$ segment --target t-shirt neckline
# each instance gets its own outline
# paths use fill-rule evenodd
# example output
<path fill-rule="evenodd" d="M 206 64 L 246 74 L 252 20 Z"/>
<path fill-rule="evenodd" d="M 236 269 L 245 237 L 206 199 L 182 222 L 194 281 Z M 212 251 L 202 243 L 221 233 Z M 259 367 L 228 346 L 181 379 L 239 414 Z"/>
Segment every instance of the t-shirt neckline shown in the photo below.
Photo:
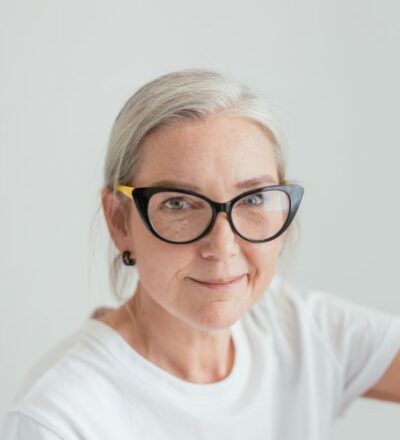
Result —
<path fill-rule="evenodd" d="M 192 402 L 216 405 L 220 405 L 231 400 L 241 387 L 238 385 L 244 380 L 246 365 L 248 368 L 248 360 L 244 351 L 246 347 L 243 340 L 242 317 L 230 327 L 235 350 L 233 366 L 230 374 L 221 381 L 205 384 L 199 384 L 186 381 L 164 370 L 146 359 L 133 348 L 127 342 L 116 330 L 101 321 L 90 317 L 83 326 L 83 331 L 95 338 L 118 362 L 122 364 L 132 377 L 142 379 L 155 386 L 158 390 L 162 390 L 178 399 Z"/>

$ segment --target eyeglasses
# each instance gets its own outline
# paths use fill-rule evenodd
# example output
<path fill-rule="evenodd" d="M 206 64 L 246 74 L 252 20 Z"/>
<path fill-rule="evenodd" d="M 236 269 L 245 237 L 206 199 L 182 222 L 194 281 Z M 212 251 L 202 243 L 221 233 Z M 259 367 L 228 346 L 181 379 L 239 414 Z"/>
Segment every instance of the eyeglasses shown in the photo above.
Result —
<path fill-rule="evenodd" d="M 267 186 L 242 193 L 231 200 L 224 203 L 218 203 L 201 194 L 188 190 L 164 187 L 142 187 L 136 188 L 123 185 L 116 186 L 116 190 L 133 200 L 144 223 L 151 233 L 165 242 L 177 244 L 185 244 L 193 242 L 203 237 L 210 232 L 216 220 L 218 213 L 225 212 L 232 230 L 242 238 L 248 241 L 258 243 L 270 241 L 282 234 L 289 226 L 293 220 L 303 197 L 304 189 L 301 185 L 295 184 Z"/>

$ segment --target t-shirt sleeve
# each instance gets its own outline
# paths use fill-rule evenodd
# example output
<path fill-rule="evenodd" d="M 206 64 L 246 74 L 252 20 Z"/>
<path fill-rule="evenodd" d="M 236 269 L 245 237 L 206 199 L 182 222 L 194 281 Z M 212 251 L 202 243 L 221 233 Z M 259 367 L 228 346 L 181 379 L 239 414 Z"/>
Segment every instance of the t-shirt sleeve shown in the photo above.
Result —
<path fill-rule="evenodd" d="M 307 298 L 310 302 L 313 319 L 322 340 L 341 373 L 342 380 L 340 394 L 341 400 L 338 404 L 337 416 L 343 416 L 348 407 L 356 398 L 361 396 L 379 381 L 391 364 L 395 357 L 400 351 L 400 317 L 369 307 L 358 304 L 327 292 L 315 292 Z"/>
<path fill-rule="evenodd" d="M 0 439 L 4 440 L 59 440 L 63 438 L 61 437 L 39 422 L 24 414 L 17 412 L 8 412 L 5 417 L 2 428 L 0 432 Z"/>

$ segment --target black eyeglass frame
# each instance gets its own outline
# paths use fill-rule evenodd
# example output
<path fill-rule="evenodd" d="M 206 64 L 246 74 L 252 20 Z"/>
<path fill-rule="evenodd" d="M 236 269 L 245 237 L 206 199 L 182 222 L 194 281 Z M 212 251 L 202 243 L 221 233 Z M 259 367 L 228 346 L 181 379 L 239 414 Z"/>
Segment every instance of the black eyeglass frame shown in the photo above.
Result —
<path fill-rule="evenodd" d="M 145 225 L 151 233 L 161 240 L 173 244 L 188 244 L 200 239 L 209 233 L 212 229 L 215 223 L 217 216 L 220 212 L 225 212 L 229 223 L 233 231 L 240 237 L 247 241 L 257 243 L 272 241 L 282 234 L 291 224 L 297 212 L 304 194 L 304 187 L 297 184 L 289 184 L 285 185 L 276 185 L 266 186 L 244 192 L 236 196 L 229 201 L 221 203 L 214 201 L 203 195 L 193 191 L 178 188 L 164 187 L 132 187 L 121 185 L 117 186 L 116 190 L 133 200 L 142 219 Z M 169 240 L 159 235 L 152 225 L 148 215 L 148 207 L 150 199 L 154 194 L 167 191 L 186 194 L 195 196 L 207 202 L 212 210 L 212 215 L 209 223 L 201 234 L 196 238 L 186 241 L 178 242 Z M 276 234 L 269 238 L 262 240 L 254 240 L 247 238 L 238 232 L 231 218 L 231 213 L 234 205 L 238 200 L 251 194 L 263 191 L 271 191 L 278 190 L 285 192 L 288 196 L 289 200 L 289 212 L 286 221 L 282 227 Z"/>

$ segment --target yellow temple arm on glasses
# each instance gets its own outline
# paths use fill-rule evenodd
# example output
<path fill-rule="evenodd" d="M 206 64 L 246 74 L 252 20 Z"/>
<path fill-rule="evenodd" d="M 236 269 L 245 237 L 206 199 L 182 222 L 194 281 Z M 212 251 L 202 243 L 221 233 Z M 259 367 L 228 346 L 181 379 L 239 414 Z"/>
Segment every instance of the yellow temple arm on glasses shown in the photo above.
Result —
<path fill-rule="evenodd" d="M 120 192 L 129 198 L 133 200 L 132 193 L 132 192 L 134 188 L 129 186 L 119 185 L 116 188 L 117 191 Z"/>

